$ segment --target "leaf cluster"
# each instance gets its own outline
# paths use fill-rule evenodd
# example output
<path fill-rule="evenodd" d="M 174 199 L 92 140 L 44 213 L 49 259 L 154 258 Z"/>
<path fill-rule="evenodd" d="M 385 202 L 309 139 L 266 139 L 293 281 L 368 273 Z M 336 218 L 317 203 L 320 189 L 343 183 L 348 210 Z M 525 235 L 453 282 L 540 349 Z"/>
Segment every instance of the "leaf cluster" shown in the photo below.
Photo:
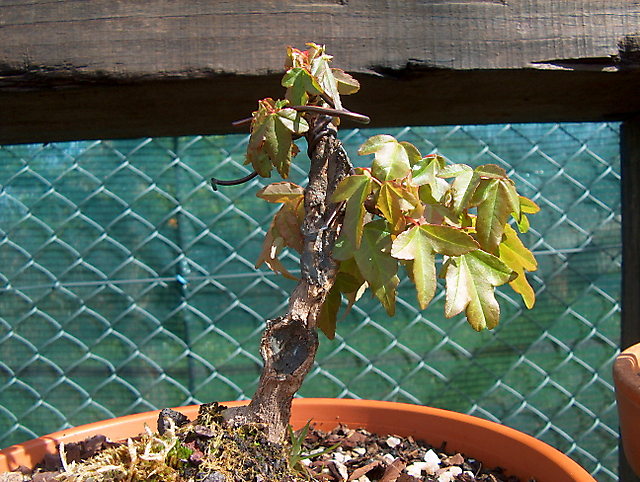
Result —
<path fill-rule="evenodd" d="M 333 338 L 343 296 L 347 301 L 347 312 L 369 287 L 390 316 L 394 316 L 399 267 L 403 265 L 416 287 L 419 305 L 424 310 L 433 299 L 438 287 L 438 277 L 445 280 L 445 316 L 451 317 L 463 312 L 474 330 L 493 329 L 499 321 L 500 309 L 493 288 L 507 283 L 521 295 L 526 306 L 531 309 L 535 301 L 535 294 L 524 273 L 537 270 L 537 261 L 517 236 L 529 228 L 528 215 L 539 211 L 538 205 L 518 194 L 514 183 L 500 166 L 489 164 L 475 168 L 462 164 L 449 164 L 439 155 L 422 156 L 416 147 L 387 135 L 377 135 L 367 140 L 357 152 L 362 155 L 374 154 L 372 168 L 360 169 L 339 184 L 331 200 L 344 206 L 344 223 L 332 256 L 340 262 L 340 271 L 323 307 L 319 325 L 329 338 Z M 302 252 L 300 228 L 304 214 L 302 209 L 303 189 L 290 183 L 270 184 L 257 194 L 265 200 L 284 204 L 273 220 L 259 263 L 265 262 L 273 269 L 287 276 L 292 276 L 278 263 L 277 251 L 286 246 Z M 509 223 L 513 219 L 517 232 Z"/>
<path fill-rule="evenodd" d="M 474 169 L 464 164 L 449 164 L 439 155 L 422 156 L 416 147 L 387 135 L 377 135 L 367 140 L 357 152 L 361 155 L 374 154 L 371 169 L 361 169 L 354 175 L 343 180 L 334 194 L 333 201 L 345 203 L 345 216 L 343 228 L 334 251 L 334 257 L 341 261 L 341 273 L 369 287 L 390 316 L 394 315 L 399 266 L 403 264 L 416 287 L 418 301 L 422 310 L 427 307 L 436 293 L 438 276 L 446 281 L 445 316 L 451 317 L 463 312 L 474 329 L 494 328 L 498 324 L 500 309 L 494 294 L 494 287 L 508 283 L 521 295 L 527 307 L 533 307 L 535 295 L 524 274 L 537 269 L 537 263 L 532 254 L 522 243 L 509 222 L 512 218 L 520 232 L 527 232 L 529 225 L 527 216 L 540 210 L 531 200 L 519 195 L 513 182 L 502 167 L 491 164 L 483 165 Z M 350 304 L 355 293 L 345 293 Z M 324 324 L 335 329 L 331 319 Z"/>
<path fill-rule="evenodd" d="M 285 180 L 288 176 L 292 159 L 298 154 L 298 149 L 294 141 L 309 130 L 309 125 L 303 114 L 295 109 L 303 106 L 330 107 L 342 111 L 340 96 L 358 92 L 359 82 L 340 69 L 332 68 L 330 64 L 332 56 L 326 54 L 324 46 L 308 43 L 309 49 L 304 51 L 289 47 L 286 64 L 287 70 L 281 82 L 286 89 L 285 100 L 275 100 L 268 98 L 259 101 L 258 110 L 252 114 L 251 129 L 245 164 L 250 164 L 261 177 L 270 177 L 274 168 Z M 336 118 L 334 124 L 338 124 L 340 119 Z"/>
<path fill-rule="evenodd" d="M 474 330 L 493 329 L 499 321 L 500 308 L 495 296 L 495 287 L 508 283 L 523 299 L 529 309 L 535 303 L 535 294 L 525 275 L 537 269 L 536 260 L 517 235 L 529 229 L 528 215 L 540 210 L 534 202 L 520 195 L 504 169 L 490 163 L 474 168 L 464 164 L 451 164 L 439 155 L 423 156 L 415 146 L 388 135 L 376 135 L 367 140 L 357 152 L 361 155 L 373 155 L 372 167 L 358 169 L 339 184 L 330 201 L 340 205 L 343 225 L 332 256 L 341 263 L 338 275 L 323 305 L 318 325 L 329 338 L 333 339 L 343 298 L 347 301 L 347 313 L 368 287 L 390 316 L 394 315 L 399 268 L 403 266 L 416 287 L 419 306 L 425 310 L 436 294 L 439 278 L 445 282 L 445 316 L 452 317 L 463 312 Z M 298 152 L 293 139 L 309 129 L 309 124 L 296 106 L 310 105 L 342 108 L 339 95 L 353 93 L 359 89 L 358 82 L 343 71 L 330 67 L 331 58 L 320 45 L 309 44 L 307 52 L 289 48 L 283 86 L 287 88 L 286 100 L 266 99 L 260 102 L 258 111 L 254 112 L 247 159 L 261 176 L 269 177 L 273 167 L 286 179 L 292 158 Z M 303 242 L 301 227 L 304 217 L 304 189 L 290 182 L 277 182 L 266 187 L 256 194 L 267 202 L 283 204 L 271 223 L 256 268 L 265 262 L 271 269 L 289 278 L 296 279 L 281 263 L 278 256 L 286 246 L 302 254 Z"/>

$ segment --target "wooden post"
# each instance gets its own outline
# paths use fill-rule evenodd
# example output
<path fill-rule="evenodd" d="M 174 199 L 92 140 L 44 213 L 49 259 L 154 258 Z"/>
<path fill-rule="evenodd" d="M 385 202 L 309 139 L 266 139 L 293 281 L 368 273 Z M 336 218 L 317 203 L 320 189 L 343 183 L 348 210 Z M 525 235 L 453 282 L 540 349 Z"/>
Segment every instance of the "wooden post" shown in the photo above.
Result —
<path fill-rule="evenodd" d="M 621 316 L 621 350 L 640 342 L 640 188 L 640 114 L 623 122 L 620 135 L 621 155 L 622 190 L 622 241 L 623 247 Z M 632 471 L 625 457 L 621 441 L 619 459 L 619 482 L 640 482 L 640 478 Z"/>
<path fill-rule="evenodd" d="M 621 307 L 622 311 L 621 330 L 621 350 L 640 342 L 640 267 L 640 114 L 622 123 L 620 138 L 621 148 L 622 196 L 622 237 L 623 251 L 622 294 Z"/>

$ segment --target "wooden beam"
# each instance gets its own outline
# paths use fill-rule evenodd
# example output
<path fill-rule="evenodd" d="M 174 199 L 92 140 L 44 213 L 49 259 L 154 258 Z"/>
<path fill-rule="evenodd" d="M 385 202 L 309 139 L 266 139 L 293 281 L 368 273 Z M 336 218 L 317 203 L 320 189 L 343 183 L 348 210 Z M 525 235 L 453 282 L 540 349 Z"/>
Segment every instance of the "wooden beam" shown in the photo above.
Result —
<path fill-rule="evenodd" d="M 362 73 L 387 69 L 402 69 L 409 64 L 456 70 L 526 68 L 566 61 L 606 59 L 618 53 L 618 42 L 626 36 L 638 33 L 640 22 L 640 4 L 624 0 L 600 2 L 567 0 L 442 0 L 426 1 L 338 0 L 249 2 L 166 0 L 15 0 L 2 2 L 0 7 L 2 64 L 16 72 L 27 70 L 47 74 L 58 71 L 76 75 L 119 77 L 150 76 L 206 77 L 213 73 L 252 75 L 279 71 L 283 62 L 283 52 L 287 45 L 303 47 L 305 42 L 325 43 L 346 70 Z"/>
<path fill-rule="evenodd" d="M 632 345 L 640 343 L 640 323 L 638 317 L 640 310 L 640 242 L 640 191 L 638 187 L 640 183 L 640 114 L 622 124 L 621 134 L 622 216 L 623 268 L 621 309 L 622 314 L 621 327 L 621 349 L 625 349 Z"/>
<path fill-rule="evenodd" d="M 340 0 L 249 2 L 150 0 L 16 0 L 2 3 L 0 9 L 0 143 L 78 139 L 221 133 L 232 132 L 230 121 L 249 115 L 261 96 L 281 97 L 283 90 L 279 85 L 286 45 L 302 48 L 309 39 L 327 45 L 328 52 L 335 55 L 337 66 L 354 74 L 362 83 L 362 92 L 344 102 L 349 108 L 371 115 L 374 126 L 402 125 L 622 119 L 640 109 L 640 65 L 637 35 L 640 23 L 640 4 L 623 0 L 578 3 L 572 0 L 460 0 L 422 1 Z"/>
<path fill-rule="evenodd" d="M 519 71 L 457 72 L 438 70 L 425 72 L 413 71 L 397 79 L 357 75 L 362 85 L 360 93 L 342 100 L 349 109 L 366 114 L 372 118 L 371 127 L 524 122 L 590 121 L 620 120 L 640 110 L 640 76 L 630 73 L 606 73 L 551 71 Z M 261 77 L 231 76 L 201 79 L 87 85 L 20 92 L 0 92 L 0 143 L 18 143 L 105 138 L 121 138 L 245 132 L 247 129 L 233 129 L 231 122 L 248 116 L 257 106 L 257 100 L 266 96 L 283 97 L 284 89 L 279 85 L 281 74 Z M 353 127 L 357 124 L 344 122 L 342 126 Z"/>

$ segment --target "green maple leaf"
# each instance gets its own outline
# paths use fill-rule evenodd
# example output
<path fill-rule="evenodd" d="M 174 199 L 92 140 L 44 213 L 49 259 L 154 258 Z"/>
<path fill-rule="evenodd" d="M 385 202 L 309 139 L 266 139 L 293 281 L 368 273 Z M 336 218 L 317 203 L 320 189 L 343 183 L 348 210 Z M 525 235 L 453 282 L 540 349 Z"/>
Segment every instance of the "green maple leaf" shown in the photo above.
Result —
<path fill-rule="evenodd" d="M 335 77 L 330 64 L 332 57 L 324 52 L 324 47 L 318 47 L 319 50 L 316 52 L 311 64 L 311 74 L 315 77 L 325 93 L 330 97 L 334 104 L 335 109 L 341 110 L 342 108 L 338 86 L 338 81 Z"/>
<path fill-rule="evenodd" d="M 512 227 L 507 224 L 505 227 L 505 235 L 503 241 L 499 247 L 500 259 L 510 268 L 517 273 L 517 277 L 510 282 L 510 286 L 518 293 L 520 294 L 527 308 L 531 309 L 536 301 L 535 292 L 528 282 L 525 271 L 533 272 L 537 270 L 537 261 L 531 252 L 523 244 Z"/>
<path fill-rule="evenodd" d="M 269 126 L 265 132 L 264 143 L 264 149 L 272 164 L 283 178 L 287 178 L 292 156 L 293 143 L 291 131 L 285 127 L 282 123 L 277 121 L 277 117 L 273 114 L 267 122 Z"/>
<path fill-rule="evenodd" d="M 457 215 L 461 214 L 463 210 L 467 208 L 470 200 L 472 197 L 481 180 L 480 176 L 476 171 L 470 170 L 472 171 L 465 171 L 456 176 L 452 185 L 453 205 L 454 214 Z"/>
<path fill-rule="evenodd" d="M 379 191 L 376 202 L 376 206 L 387 220 L 395 233 L 404 228 L 404 213 L 411 211 L 419 204 L 419 200 L 409 191 L 402 186 L 390 181 L 383 183 Z"/>
<path fill-rule="evenodd" d="M 437 279 L 435 263 L 435 254 L 437 253 L 449 256 L 459 256 L 480 248 L 478 243 L 470 236 L 459 229 L 447 226 L 437 225 L 415 226 L 399 235 L 393 242 L 391 255 L 397 259 L 414 260 L 408 267 L 412 280 L 416 286 L 421 309 L 425 309 L 433 298 L 437 287 Z"/>
<path fill-rule="evenodd" d="M 392 242 L 391 235 L 384 220 L 378 220 L 368 223 L 364 226 L 361 245 L 354 253 L 354 258 L 362 275 L 369 285 L 373 293 L 381 303 L 390 317 L 395 314 L 395 306 L 396 288 L 399 282 L 397 275 L 398 263 L 390 254 Z"/>
<path fill-rule="evenodd" d="M 440 190 L 440 184 L 437 177 L 438 173 L 445 167 L 446 163 L 445 159 L 441 156 L 436 155 L 433 155 L 422 158 L 412 166 L 412 175 L 413 185 L 420 186 L 427 184 L 431 186 L 433 192 L 436 192 Z"/>
<path fill-rule="evenodd" d="M 292 157 L 298 152 L 292 138 L 293 133 L 300 134 L 306 132 L 309 127 L 305 120 L 294 110 L 286 107 L 288 101 L 278 101 L 268 98 L 259 102 L 259 108 L 254 114 L 251 133 L 247 150 L 247 162 L 251 164 L 261 177 L 270 177 L 272 166 L 276 168 L 283 178 L 287 178 Z"/>
<path fill-rule="evenodd" d="M 330 290 L 321 309 L 318 321 L 318 326 L 329 339 L 334 339 L 337 323 L 346 317 L 354 303 L 359 298 L 358 294 L 364 282 L 353 259 L 349 263 L 343 262 L 336 277 L 334 285 Z M 342 303 L 342 298 L 341 293 L 345 293 L 346 297 L 349 302 L 346 311 L 340 320 L 338 320 L 338 313 Z M 342 271 L 343 267 L 350 271 L 357 271 L 355 275 Z"/>
<path fill-rule="evenodd" d="M 331 198 L 332 202 L 337 202 L 346 201 L 346 206 L 345 217 L 342 229 L 353 245 L 356 249 L 360 246 L 363 230 L 364 216 L 366 211 L 364 203 L 371 190 L 371 177 L 366 174 L 348 176 L 342 180 L 334 192 Z"/>
<path fill-rule="evenodd" d="M 386 181 L 404 178 L 411 172 L 411 161 L 416 155 L 417 150 L 410 143 L 400 143 L 393 137 L 389 135 L 377 135 L 370 138 L 362 144 L 358 150 L 359 155 L 375 154 L 371 170 L 373 176 L 380 181 Z"/>
<path fill-rule="evenodd" d="M 338 288 L 334 285 L 328 292 L 317 319 L 317 325 L 323 332 L 329 340 L 333 340 L 335 336 L 337 321 L 337 317 L 341 304 L 341 293 Z"/>
<path fill-rule="evenodd" d="M 540 207 L 535 203 L 529 199 L 523 196 L 519 196 L 520 204 L 520 219 L 514 216 L 519 230 L 522 234 L 528 232 L 530 226 L 528 218 L 525 214 L 534 214 L 540 211 Z"/>
<path fill-rule="evenodd" d="M 476 227 L 478 240 L 485 251 L 497 254 L 497 249 L 502 240 L 505 225 L 512 213 L 520 213 L 520 200 L 513 183 L 508 179 L 488 179 L 480 183 L 477 190 L 480 194 L 475 196 L 478 201 Z"/>
<path fill-rule="evenodd" d="M 305 119 L 301 115 L 300 113 L 291 108 L 282 108 L 275 112 L 278 121 L 292 133 L 299 135 L 308 132 L 309 126 Z M 283 103 L 287 101 L 279 101 Z"/>
<path fill-rule="evenodd" d="M 315 77 L 304 67 L 294 67 L 287 71 L 282 80 L 282 86 L 287 87 L 287 91 L 286 98 L 295 106 L 306 105 L 310 94 L 315 95 L 323 94 L 323 90 Z"/>
<path fill-rule="evenodd" d="M 445 315 L 448 319 L 464 310 L 468 321 L 477 332 L 485 328 L 492 329 L 498 324 L 500 313 L 500 307 L 495 297 L 494 288 L 511 281 L 515 274 L 505 263 L 495 256 L 480 250 L 475 250 L 463 255 L 448 259 L 443 268 L 446 281 Z"/>

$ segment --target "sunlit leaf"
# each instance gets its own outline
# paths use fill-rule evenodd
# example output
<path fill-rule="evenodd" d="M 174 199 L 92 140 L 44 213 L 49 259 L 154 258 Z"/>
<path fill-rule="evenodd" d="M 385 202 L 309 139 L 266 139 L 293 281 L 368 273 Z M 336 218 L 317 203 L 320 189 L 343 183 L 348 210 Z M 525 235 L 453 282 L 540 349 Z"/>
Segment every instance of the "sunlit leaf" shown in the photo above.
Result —
<path fill-rule="evenodd" d="M 529 220 L 526 214 L 534 214 L 540 211 L 540 207 L 528 198 L 519 195 L 521 215 L 519 219 L 516 218 L 518 229 L 521 233 L 527 233 L 530 227 Z"/>
<path fill-rule="evenodd" d="M 367 175 L 351 175 L 342 180 L 333 193 L 332 200 L 334 202 L 346 201 L 346 210 L 343 225 L 343 231 L 356 249 L 360 246 L 362 235 L 364 218 L 366 211 L 364 203 L 370 192 L 371 186 L 371 178 Z"/>
<path fill-rule="evenodd" d="M 483 202 L 478 205 L 476 225 L 478 240 L 483 248 L 487 251 L 493 253 L 497 253 L 497 247 L 501 243 L 505 225 L 511 214 L 516 209 L 513 205 L 513 184 L 506 180 L 490 179 L 486 185 L 486 191 Z"/>
<path fill-rule="evenodd" d="M 446 164 L 445 159 L 441 156 L 428 156 L 421 159 L 412 166 L 412 173 L 413 183 L 418 186 L 427 184 L 431 185 L 432 189 L 433 190 L 437 189 L 437 180 L 436 175 L 443 169 Z"/>
<path fill-rule="evenodd" d="M 479 174 L 475 171 L 461 171 L 455 178 L 452 185 L 453 201 L 454 214 L 458 215 L 465 209 L 467 209 L 468 204 L 480 182 L 481 178 Z"/>
<path fill-rule="evenodd" d="M 409 162 L 412 167 L 421 161 L 422 156 L 418 149 L 412 144 L 406 141 L 402 141 L 398 143 L 404 148 L 405 152 L 406 151 Z"/>
<path fill-rule="evenodd" d="M 283 203 L 293 201 L 298 201 L 304 194 L 304 189 L 296 184 L 289 182 L 279 182 L 275 183 L 272 183 L 259 190 L 255 195 L 271 203 Z"/>
<path fill-rule="evenodd" d="M 274 128 L 266 131 L 264 148 L 272 163 L 282 177 L 287 178 L 289 172 L 292 154 L 293 141 L 292 136 L 292 132 L 281 122 L 274 120 L 273 124 Z"/>
<path fill-rule="evenodd" d="M 466 171 L 474 171 L 470 166 L 463 164 L 450 164 L 443 167 L 438 174 L 439 177 L 444 178 L 448 178 L 457 176 Z"/>
<path fill-rule="evenodd" d="M 359 82 L 350 75 L 340 69 L 332 68 L 333 75 L 337 82 L 337 86 L 338 90 L 341 95 L 349 95 L 355 93 L 359 90 L 360 86 Z"/>
<path fill-rule="evenodd" d="M 381 134 L 369 138 L 361 145 L 357 151 L 358 155 L 364 155 L 375 154 L 379 150 L 383 148 L 387 144 L 397 142 L 395 138 L 391 135 Z"/>
<path fill-rule="evenodd" d="M 412 193 L 403 187 L 393 182 L 388 181 L 383 183 L 379 191 L 376 202 L 376 206 L 387 220 L 392 228 L 392 232 L 397 232 L 403 228 L 405 222 L 404 217 L 404 213 L 413 210 L 420 202 L 415 198 Z"/>
<path fill-rule="evenodd" d="M 288 175 L 291 159 L 297 152 L 297 148 L 293 142 L 292 136 L 293 132 L 300 133 L 308 130 L 308 124 L 292 109 L 286 108 L 287 101 L 275 101 L 269 97 L 260 101 L 258 109 L 253 115 L 252 128 L 247 149 L 247 163 L 251 163 L 255 170 L 263 177 L 270 177 L 271 167 L 276 167 L 281 176 L 285 179 Z"/>
<path fill-rule="evenodd" d="M 464 311 L 470 324 L 477 332 L 485 328 L 492 329 L 499 323 L 500 307 L 495 297 L 494 288 L 512 280 L 515 273 L 498 258 L 481 250 L 476 250 L 448 260 L 445 266 L 446 292 L 445 301 L 445 315 L 448 319 Z"/>
<path fill-rule="evenodd" d="M 315 95 L 323 93 L 322 88 L 314 76 L 304 67 L 292 67 L 285 75 L 282 80 L 282 86 L 288 87 L 286 97 L 294 106 L 302 105 L 306 105 L 310 94 Z"/>
<path fill-rule="evenodd" d="M 506 171 L 501 167 L 494 164 L 485 164 L 477 167 L 474 171 L 484 178 L 493 179 L 506 179 L 507 175 Z"/>
<path fill-rule="evenodd" d="M 272 164 L 270 159 L 267 153 L 263 150 L 259 150 L 251 156 L 249 156 L 249 150 L 247 153 L 247 161 L 250 162 L 254 170 L 262 177 L 267 178 L 271 176 Z"/>
<path fill-rule="evenodd" d="M 247 149 L 247 163 L 251 163 L 253 167 L 261 177 L 270 177 L 272 166 L 269 158 L 264 148 L 265 139 L 274 128 L 274 118 L 268 113 L 273 107 L 273 99 L 265 99 L 259 102 L 259 109 L 255 112 L 249 141 Z"/>
<path fill-rule="evenodd" d="M 517 192 L 515 185 L 510 179 L 502 179 L 500 183 L 506 197 L 511 208 L 511 214 L 516 221 L 519 221 L 522 215 L 520 197 Z"/>
<path fill-rule="evenodd" d="M 398 269 L 398 261 L 390 255 L 392 239 L 384 221 L 378 220 L 366 224 L 364 228 L 360 248 L 355 251 L 354 258 L 364 278 L 368 282 L 373 293 L 381 303 L 390 317 L 395 314 L 395 307 L 396 287 L 399 283 L 399 279 L 396 274 Z"/>
<path fill-rule="evenodd" d="M 315 76 L 323 90 L 332 100 L 336 109 L 341 110 L 342 106 L 338 89 L 338 83 L 329 64 L 333 56 L 327 55 L 324 51 L 324 46 L 321 47 L 314 44 L 315 52 L 311 61 L 311 74 Z"/>
<path fill-rule="evenodd" d="M 434 296 L 437 286 L 437 280 L 435 262 L 435 253 L 443 254 L 449 256 L 458 256 L 479 248 L 478 244 L 472 237 L 460 230 L 452 227 L 437 225 L 423 225 L 414 227 L 400 234 L 393 242 L 391 255 L 396 258 L 414 261 L 408 267 L 411 271 L 411 277 L 416 287 L 421 308 L 425 309 Z"/>
<path fill-rule="evenodd" d="M 384 135 L 378 135 L 370 138 L 359 148 L 358 153 L 359 155 L 375 154 L 371 170 L 373 176 L 380 181 L 385 181 L 404 178 L 408 175 L 411 170 L 410 159 L 409 155 L 414 153 L 410 148 L 400 143 L 392 136 Z"/>
<path fill-rule="evenodd" d="M 301 134 L 308 131 L 309 127 L 308 123 L 301 115 L 301 114 L 293 109 L 285 108 L 276 112 L 277 120 L 283 124 L 290 131 L 295 134 Z"/>
<path fill-rule="evenodd" d="M 277 231 L 277 230 L 273 221 L 270 228 L 267 232 L 261 252 L 256 262 L 255 267 L 257 270 L 264 262 L 273 271 L 280 274 L 286 278 L 294 280 L 298 280 L 284 266 L 278 257 L 284 245 L 284 240 Z"/>
<path fill-rule="evenodd" d="M 518 276 L 510 282 L 510 286 L 518 293 L 520 294 L 527 308 L 531 309 L 535 303 L 536 296 L 526 277 L 526 271 L 532 272 L 537 270 L 537 261 L 531 252 L 525 247 L 515 231 L 511 226 L 505 225 L 505 236 L 499 248 L 500 258 L 507 266 L 516 272 Z"/>
<path fill-rule="evenodd" d="M 296 48 L 289 46 L 287 48 L 287 58 L 284 66 L 288 69 L 299 67 L 309 66 L 308 51 L 302 51 Z"/>
<path fill-rule="evenodd" d="M 521 211 L 524 213 L 530 214 L 534 214 L 540 211 L 540 208 L 536 203 L 529 199 L 523 196 L 519 196 L 520 202 Z"/>

